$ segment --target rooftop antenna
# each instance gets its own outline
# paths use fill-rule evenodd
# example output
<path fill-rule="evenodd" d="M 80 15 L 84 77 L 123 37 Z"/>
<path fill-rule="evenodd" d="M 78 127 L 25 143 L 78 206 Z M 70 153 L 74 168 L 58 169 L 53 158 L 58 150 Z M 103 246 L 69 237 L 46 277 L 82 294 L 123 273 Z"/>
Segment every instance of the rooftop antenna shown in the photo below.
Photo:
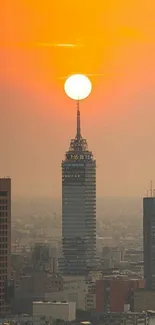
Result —
<path fill-rule="evenodd" d="M 79 140 L 81 137 L 81 130 L 80 115 L 80 109 L 79 98 L 77 101 L 77 139 Z"/>
<path fill-rule="evenodd" d="M 152 179 L 150 182 L 150 197 L 153 197 L 153 190 Z"/>

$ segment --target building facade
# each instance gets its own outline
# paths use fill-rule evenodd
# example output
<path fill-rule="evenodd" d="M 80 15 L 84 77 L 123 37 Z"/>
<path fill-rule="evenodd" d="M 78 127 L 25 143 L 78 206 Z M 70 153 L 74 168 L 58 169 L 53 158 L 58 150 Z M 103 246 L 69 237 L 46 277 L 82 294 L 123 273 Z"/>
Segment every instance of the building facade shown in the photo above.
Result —
<path fill-rule="evenodd" d="M 60 269 L 64 275 L 84 275 L 88 270 L 93 268 L 96 255 L 96 161 L 94 160 L 92 152 L 88 150 L 87 141 L 81 136 L 80 121 L 80 115 L 79 104 L 77 110 L 77 133 L 75 139 L 71 139 L 70 148 L 66 153 L 65 158 L 62 162 L 62 254 L 63 258 L 60 264 Z"/>
<path fill-rule="evenodd" d="M 60 320 L 68 322 L 74 321 L 76 318 L 76 304 L 73 302 L 47 302 L 39 301 L 37 302 L 33 302 L 33 317 L 36 317 L 41 316 L 45 317 L 46 321 L 52 323 L 52 321 L 59 319 Z"/>
<path fill-rule="evenodd" d="M 77 276 L 64 276 L 63 279 L 63 289 L 61 292 L 57 292 L 47 293 L 45 296 L 47 300 L 52 301 L 54 300 L 59 301 L 63 301 L 65 300 L 69 302 L 75 302 L 76 304 L 76 309 L 86 310 L 86 297 L 88 293 L 88 284 L 87 284 L 84 276 L 79 276 L 75 275 Z"/>
<path fill-rule="evenodd" d="M 21 313 L 32 315 L 32 303 L 33 301 L 44 300 L 46 297 L 54 292 L 56 294 L 56 298 L 58 293 L 62 292 L 63 288 L 63 281 L 62 277 L 56 274 L 50 274 L 47 272 L 41 272 L 33 270 L 35 271 L 31 275 L 16 277 L 14 283 L 15 283 L 14 298 L 11 303 L 11 308 L 12 314 L 16 314 Z M 53 301 L 54 300 L 58 300 L 53 296 L 51 296 Z M 62 299 L 60 300 L 64 300 L 66 299 Z"/>
<path fill-rule="evenodd" d="M 9 284 L 11 277 L 11 179 L 9 178 L 0 178 L 0 316 L 3 315 L 8 314 L 10 310 L 9 297 Z"/>
<path fill-rule="evenodd" d="M 149 289 L 155 289 L 155 197 L 147 197 L 143 199 L 143 238 L 144 258 L 144 276 L 146 283 L 146 288 Z"/>
<path fill-rule="evenodd" d="M 141 312 L 150 310 L 154 311 L 155 303 L 155 290 L 148 290 L 142 289 L 138 289 L 134 291 L 134 295 L 133 299 L 134 305 L 134 312 Z"/>
<path fill-rule="evenodd" d="M 135 290 L 140 288 L 144 288 L 144 282 L 138 279 L 102 279 L 104 280 L 100 280 L 96 281 L 96 311 L 99 312 L 124 312 L 125 310 L 126 305 L 130 305 L 130 310 L 133 311 L 133 295 Z"/>

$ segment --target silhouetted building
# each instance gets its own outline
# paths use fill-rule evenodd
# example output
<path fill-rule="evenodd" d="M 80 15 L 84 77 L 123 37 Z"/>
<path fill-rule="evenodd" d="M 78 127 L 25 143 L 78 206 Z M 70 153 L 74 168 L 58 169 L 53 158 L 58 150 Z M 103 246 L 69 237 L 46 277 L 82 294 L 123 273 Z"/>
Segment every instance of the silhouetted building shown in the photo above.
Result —
<path fill-rule="evenodd" d="M 144 277 L 146 281 L 146 288 L 149 289 L 155 289 L 155 197 L 147 197 L 143 199 L 143 232 L 144 252 Z"/>
<path fill-rule="evenodd" d="M 94 160 L 92 152 L 88 150 L 87 140 L 81 136 L 80 121 L 80 116 L 79 103 L 77 106 L 77 133 L 75 139 L 71 139 L 70 147 L 65 156 L 65 160 L 62 163 L 62 250 L 63 258 L 60 264 L 60 268 L 63 274 L 70 275 L 83 275 L 88 269 L 93 267 L 96 254 L 96 161 Z"/>
<path fill-rule="evenodd" d="M 10 293 L 11 267 L 11 179 L 9 178 L 0 178 L 0 316 L 3 315 L 8 314 L 10 310 L 10 297 L 11 291 Z"/>

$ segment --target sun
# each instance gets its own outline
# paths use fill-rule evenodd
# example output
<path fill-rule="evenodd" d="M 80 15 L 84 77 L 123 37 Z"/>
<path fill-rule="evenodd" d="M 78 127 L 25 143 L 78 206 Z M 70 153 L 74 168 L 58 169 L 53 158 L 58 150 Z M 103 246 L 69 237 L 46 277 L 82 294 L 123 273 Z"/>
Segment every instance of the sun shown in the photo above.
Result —
<path fill-rule="evenodd" d="M 79 74 L 74 74 L 67 78 L 64 85 L 64 89 L 67 96 L 74 100 L 81 100 L 87 98 L 90 94 L 92 90 L 92 84 L 90 80 L 85 75 Z"/>

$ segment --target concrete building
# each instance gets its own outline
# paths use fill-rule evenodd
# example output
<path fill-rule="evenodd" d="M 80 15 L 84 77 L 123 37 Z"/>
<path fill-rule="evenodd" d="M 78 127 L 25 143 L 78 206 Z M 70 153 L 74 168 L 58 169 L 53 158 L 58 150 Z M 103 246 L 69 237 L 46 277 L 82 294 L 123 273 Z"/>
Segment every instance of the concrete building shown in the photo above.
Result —
<path fill-rule="evenodd" d="M 57 273 L 58 269 L 57 268 L 57 260 L 56 251 L 56 247 L 53 247 L 51 244 L 47 243 L 35 243 L 35 245 L 32 254 L 32 259 L 33 267 L 35 270 L 42 271 L 49 270 L 53 272 L 54 274 Z"/>
<path fill-rule="evenodd" d="M 0 316 L 6 314 L 8 314 L 10 310 L 10 291 L 9 291 L 11 276 L 11 179 L 9 178 L 0 178 Z"/>
<path fill-rule="evenodd" d="M 150 310 L 154 310 L 155 312 L 155 290 L 148 290 L 142 289 L 138 289 L 134 291 L 134 311 L 136 312 L 140 312 Z"/>
<path fill-rule="evenodd" d="M 102 256 L 104 261 L 109 260 L 109 264 L 111 261 L 111 264 L 115 266 L 115 265 L 119 265 L 119 264 L 121 260 L 121 252 L 119 248 L 114 246 L 107 247 L 105 246 L 103 247 Z"/>
<path fill-rule="evenodd" d="M 102 280 L 96 281 L 96 311 L 99 312 L 124 312 L 125 305 L 129 304 L 130 306 L 131 311 L 133 311 L 133 292 L 138 288 L 142 287 L 142 281 L 137 279 L 106 279 Z M 144 280 L 143 282 L 143 288 L 144 286 Z"/>
<path fill-rule="evenodd" d="M 85 310 L 86 308 L 86 296 L 88 293 L 88 285 L 85 280 L 85 277 L 83 276 L 64 276 L 63 279 L 63 290 L 59 292 L 56 292 L 46 293 L 45 297 L 46 299 L 51 301 L 52 300 L 61 301 L 65 300 L 71 302 L 75 302 L 76 304 L 76 309 L 80 309 Z"/>
<path fill-rule="evenodd" d="M 65 275 L 84 275 L 90 269 L 94 267 L 96 255 L 96 161 L 94 160 L 92 152 L 88 150 L 87 140 L 81 136 L 80 119 L 79 103 L 77 106 L 77 131 L 75 139 L 71 139 L 70 148 L 66 153 L 65 158 L 62 162 L 62 253 L 63 257 L 60 261 L 60 270 Z"/>
<path fill-rule="evenodd" d="M 146 281 L 146 288 L 149 289 L 155 289 L 155 197 L 147 197 L 143 199 L 143 231 L 144 251 L 144 277 Z"/>
<path fill-rule="evenodd" d="M 134 249 L 130 248 L 132 249 L 125 249 L 124 252 L 124 261 L 127 261 L 133 263 L 131 262 L 135 262 L 137 263 L 143 261 L 143 250 L 141 249 Z"/>
<path fill-rule="evenodd" d="M 85 309 L 87 310 L 94 311 L 96 308 L 96 283 L 94 282 L 90 282 L 88 285 L 88 293 L 86 295 L 86 302 L 85 300 L 86 305 Z"/>
<path fill-rule="evenodd" d="M 47 322 L 52 322 L 53 320 L 60 319 L 64 321 L 72 321 L 76 319 L 76 304 L 73 302 L 50 302 L 36 301 L 38 302 L 33 302 L 33 317 L 42 316 L 44 316 L 45 317 Z"/>
<path fill-rule="evenodd" d="M 36 271 L 30 276 L 21 276 L 15 280 L 15 289 L 14 298 L 12 301 L 11 306 L 12 312 L 13 314 L 22 313 L 32 315 L 32 302 L 34 301 L 41 300 L 45 299 L 45 296 L 54 292 L 62 292 L 63 288 L 63 281 L 62 277 L 56 274 L 49 274 L 46 272 L 36 272 Z M 55 300 L 54 297 L 53 300 Z M 64 300 L 66 299 L 61 299 Z"/>

